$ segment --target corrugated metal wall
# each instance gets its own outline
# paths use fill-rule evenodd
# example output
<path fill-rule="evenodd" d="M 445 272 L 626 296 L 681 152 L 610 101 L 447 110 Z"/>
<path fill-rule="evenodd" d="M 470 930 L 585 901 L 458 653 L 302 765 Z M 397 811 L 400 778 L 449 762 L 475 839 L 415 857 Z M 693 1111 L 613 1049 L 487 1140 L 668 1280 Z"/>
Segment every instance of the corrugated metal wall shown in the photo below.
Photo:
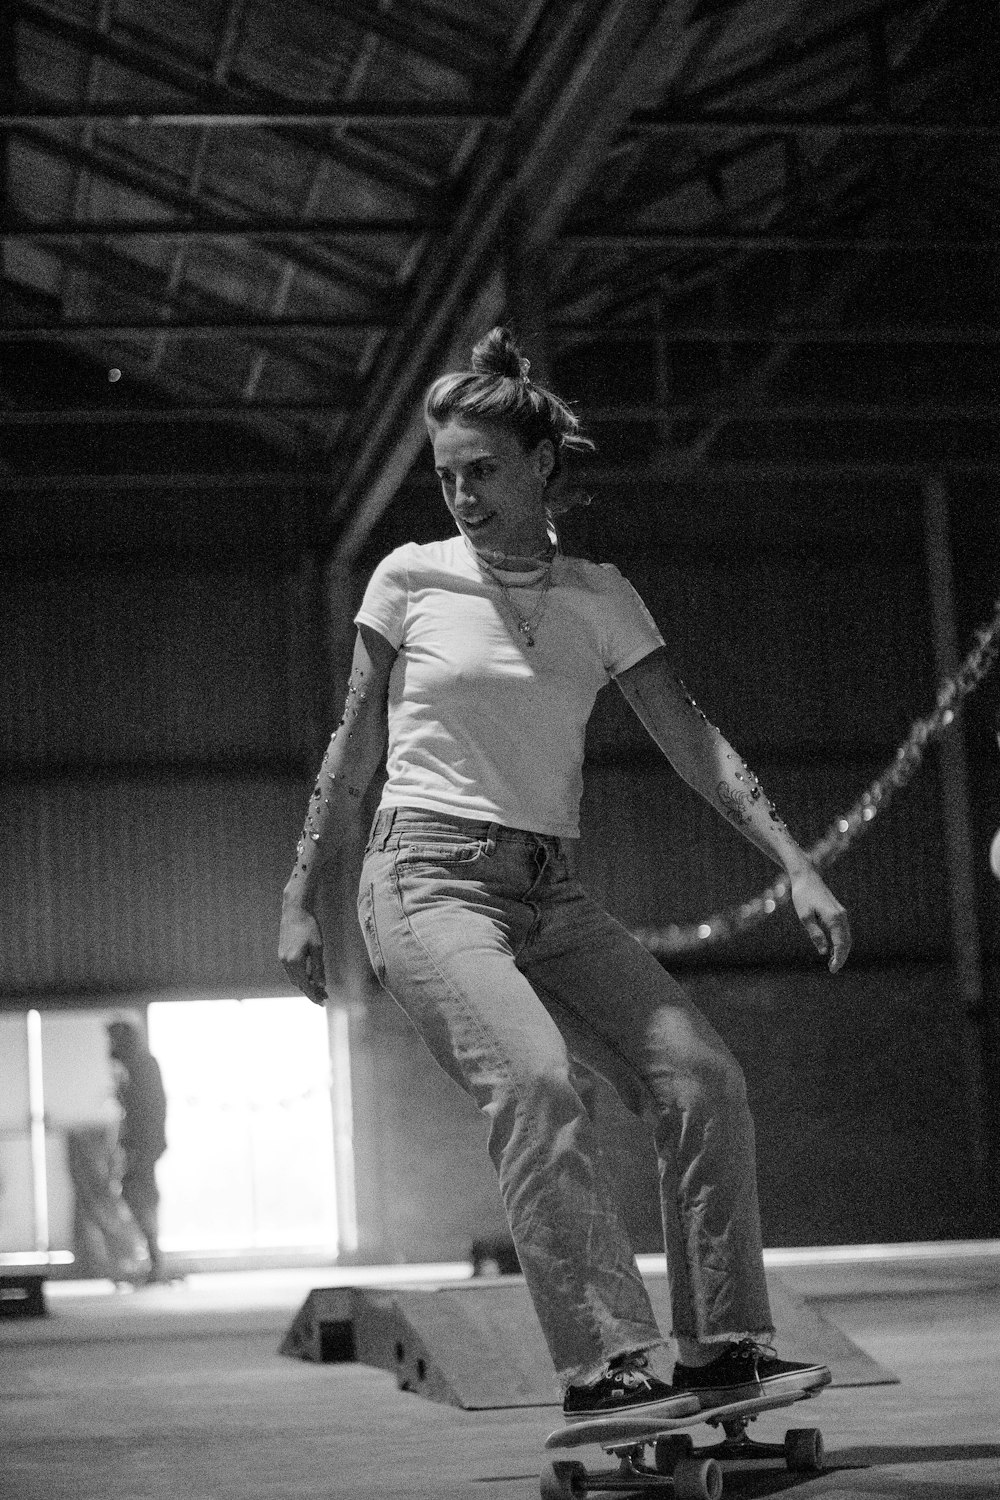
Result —
<path fill-rule="evenodd" d="M 275 571 L 91 570 L 63 565 L 8 573 L 4 587 L 3 756 L 8 772 L 0 866 L 5 914 L 0 984 L 7 994 L 278 982 L 273 955 L 277 909 L 313 767 L 334 714 L 337 686 L 324 681 L 305 574 Z M 882 764 L 932 691 L 922 573 L 911 562 L 861 555 L 829 564 L 760 555 L 727 566 L 660 561 L 653 555 L 622 565 L 647 600 L 697 698 L 747 757 L 799 837 L 813 839 Z M 613 688 L 600 699 L 589 737 L 584 852 L 587 877 L 613 910 L 635 926 L 694 919 L 761 886 L 772 868 L 672 774 Z M 835 872 L 834 883 L 856 912 L 860 955 L 940 955 L 948 942 L 934 760 Z M 786 961 L 804 953 L 796 925 L 779 919 L 721 956 L 724 961 Z"/>
<path fill-rule="evenodd" d="M 303 578 L 279 573 L 95 571 L 62 567 L 54 571 L 28 568 L 7 576 L 4 589 L 3 754 L 8 771 L 0 859 L 4 941 L 0 963 L 0 986 L 8 994 L 132 991 L 179 986 L 277 986 L 284 978 L 275 960 L 278 907 L 307 793 L 307 766 L 315 756 L 315 665 L 304 620 Z"/>

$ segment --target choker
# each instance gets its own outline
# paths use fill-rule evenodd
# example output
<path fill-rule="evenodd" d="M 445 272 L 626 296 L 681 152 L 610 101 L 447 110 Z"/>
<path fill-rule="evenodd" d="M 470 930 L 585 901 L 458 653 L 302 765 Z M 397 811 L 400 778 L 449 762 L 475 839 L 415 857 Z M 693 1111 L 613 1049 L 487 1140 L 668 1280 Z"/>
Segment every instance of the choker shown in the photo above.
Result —
<path fill-rule="evenodd" d="M 550 571 L 558 550 L 556 546 L 550 545 L 544 552 L 529 556 L 508 556 L 499 553 L 487 555 L 478 552 L 469 539 L 462 533 L 463 540 L 469 552 L 478 565 L 490 574 L 496 576 L 505 572 L 522 577 L 530 575 L 539 577 Z"/>

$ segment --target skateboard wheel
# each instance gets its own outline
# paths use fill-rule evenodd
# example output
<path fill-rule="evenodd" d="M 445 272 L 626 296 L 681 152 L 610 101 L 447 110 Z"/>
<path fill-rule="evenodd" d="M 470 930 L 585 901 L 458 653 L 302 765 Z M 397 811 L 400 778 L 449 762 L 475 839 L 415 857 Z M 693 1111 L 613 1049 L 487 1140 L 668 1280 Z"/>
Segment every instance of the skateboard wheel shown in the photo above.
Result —
<path fill-rule="evenodd" d="M 790 1429 L 785 1434 L 784 1447 L 787 1468 L 794 1472 L 820 1472 L 824 1467 L 824 1446 L 821 1432 L 817 1428 Z"/>
<path fill-rule="evenodd" d="M 545 1464 L 540 1475 L 540 1488 L 541 1500 L 580 1500 L 587 1495 L 586 1470 L 584 1464 L 574 1461 L 550 1461 Z"/>
<path fill-rule="evenodd" d="M 679 1462 L 691 1457 L 694 1451 L 694 1442 L 688 1434 L 679 1434 L 657 1438 L 654 1445 L 654 1467 L 657 1473 L 667 1475 L 671 1474 Z"/>
<path fill-rule="evenodd" d="M 677 1463 L 672 1475 L 675 1500 L 720 1500 L 723 1488 L 723 1476 L 721 1468 L 715 1459 L 684 1458 Z"/>

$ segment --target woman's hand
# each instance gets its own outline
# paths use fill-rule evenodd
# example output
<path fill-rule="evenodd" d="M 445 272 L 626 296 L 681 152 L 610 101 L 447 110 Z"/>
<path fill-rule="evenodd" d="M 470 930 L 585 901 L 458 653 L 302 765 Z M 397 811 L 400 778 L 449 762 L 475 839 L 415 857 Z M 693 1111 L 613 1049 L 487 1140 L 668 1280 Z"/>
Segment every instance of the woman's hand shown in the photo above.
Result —
<path fill-rule="evenodd" d="M 301 906 L 295 905 L 283 908 L 280 928 L 278 957 L 289 978 L 314 1004 L 323 1005 L 327 997 L 323 952 L 323 941 L 318 922 L 311 912 Z"/>
<path fill-rule="evenodd" d="M 851 946 L 850 924 L 847 912 L 826 885 L 814 867 L 807 865 L 790 876 L 790 890 L 792 903 L 799 919 L 820 955 L 830 955 L 828 966 L 831 973 L 837 973 L 846 962 Z"/>

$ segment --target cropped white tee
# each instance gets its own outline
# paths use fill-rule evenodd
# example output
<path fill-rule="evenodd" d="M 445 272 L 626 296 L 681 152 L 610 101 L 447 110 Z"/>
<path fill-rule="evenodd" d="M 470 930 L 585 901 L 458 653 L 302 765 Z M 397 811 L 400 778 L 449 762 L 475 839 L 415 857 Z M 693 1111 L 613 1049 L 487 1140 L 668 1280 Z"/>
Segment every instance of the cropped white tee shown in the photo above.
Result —
<path fill-rule="evenodd" d="M 388 771 L 381 807 L 409 806 L 566 838 L 578 838 L 585 728 L 599 689 L 664 643 L 639 595 L 615 567 L 557 555 L 542 613 L 536 617 L 542 587 L 522 586 L 531 575 L 503 574 L 520 616 L 533 620 L 534 647 L 527 644 L 501 587 L 476 558 L 469 544 L 461 535 L 423 545 L 411 543 L 392 551 L 375 569 L 355 620 L 378 631 L 397 651 L 388 687 Z"/>

